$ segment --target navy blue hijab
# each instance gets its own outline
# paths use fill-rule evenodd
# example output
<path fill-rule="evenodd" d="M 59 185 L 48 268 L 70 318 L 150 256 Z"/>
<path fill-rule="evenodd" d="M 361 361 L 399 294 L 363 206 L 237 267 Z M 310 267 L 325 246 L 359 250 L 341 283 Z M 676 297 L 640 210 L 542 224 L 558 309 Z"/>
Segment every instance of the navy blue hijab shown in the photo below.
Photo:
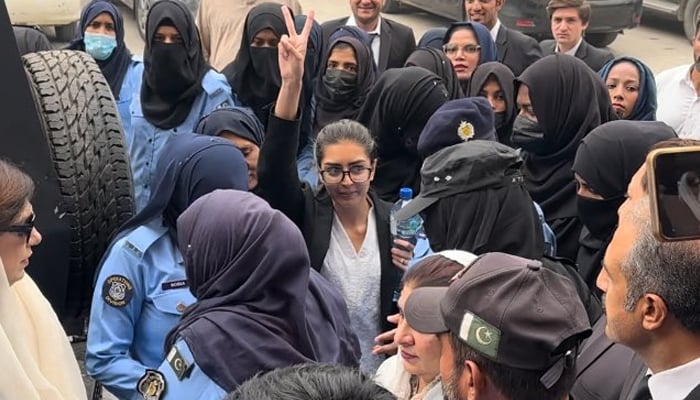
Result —
<path fill-rule="evenodd" d="M 443 44 L 447 44 L 451 38 L 452 35 L 455 31 L 463 29 L 469 29 L 474 32 L 478 43 L 480 47 L 479 65 L 484 64 L 482 63 L 497 61 L 497 52 L 495 43 L 492 38 L 489 29 L 480 23 L 474 22 L 455 22 L 450 25 L 443 38 Z"/>
<path fill-rule="evenodd" d="M 302 363 L 317 362 L 357 366 L 360 354 L 358 342 L 352 330 L 346 306 L 339 293 L 311 267 L 303 235 L 292 221 L 254 194 L 230 190 L 218 190 L 197 200 L 178 218 L 178 244 L 184 251 L 185 266 L 189 288 L 198 301 L 184 313 L 180 322 L 169 334 L 165 343 L 166 353 L 181 337 L 187 343 L 197 364 L 207 376 L 228 393 L 258 373 Z"/>
<path fill-rule="evenodd" d="M 629 62 L 636 66 L 640 77 L 640 85 L 638 93 L 638 97 L 631 115 L 626 119 L 636 121 L 656 121 L 657 99 L 656 81 L 653 73 L 648 66 L 638 59 L 633 57 L 621 56 L 610 61 L 599 71 L 599 75 L 606 81 L 611 69 L 617 64 L 621 62 Z"/>
<path fill-rule="evenodd" d="M 328 43 L 333 43 L 337 40 L 344 37 L 352 37 L 360 41 L 366 45 L 371 51 L 371 46 L 372 40 L 368 34 L 363 30 L 355 26 L 349 26 L 345 25 L 339 27 L 331 34 L 329 38 Z"/>
<path fill-rule="evenodd" d="M 126 223 L 119 231 L 123 233 L 162 216 L 164 224 L 174 233 L 176 229 L 176 221 L 180 214 L 198 198 L 216 189 L 225 189 L 248 190 L 248 168 L 242 153 L 230 142 L 222 138 L 198 135 L 193 133 L 174 135 L 163 148 L 155 173 L 157 181 L 151 197 L 145 208 Z"/>
<path fill-rule="evenodd" d="M 114 21 L 117 45 L 110 57 L 105 60 L 96 60 L 96 61 L 109 85 L 115 99 L 119 99 L 121 88 L 128 69 L 131 62 L 131 52 L 127 49 L 124 38 L 125 32 L 123 18 L 120 12 L 116 6 L 110 2 L 105 0 L 93 0 L 83 8 L 76 38 L 69 44 L 68 49 L 85 51 L 84 38 L 85 31 L 89 24 L 99 15 L 103 13 L 108 13 Z"/>
<path fill-rule="evenodd" d="M 217 109 L 200 119 L 195 129 L 196 133 L 212 136 L 218 136 L 225 132 L 230 132 L 255 144 L 261 148 L 265 134 L 264 128 L 259 120 L 254 113 L 250 109 L 239 107 L 232 108 L 223 108 Z"/>
<path fill-rule="evenodd" d="M 448 28 L 442 27 L 438 27 L 427 30 L 420 39 L 418 43 L 417 47 L 428 47 L 437 49 L 442 50 L 444 43 L 444 39 L 448 31 Z"/>

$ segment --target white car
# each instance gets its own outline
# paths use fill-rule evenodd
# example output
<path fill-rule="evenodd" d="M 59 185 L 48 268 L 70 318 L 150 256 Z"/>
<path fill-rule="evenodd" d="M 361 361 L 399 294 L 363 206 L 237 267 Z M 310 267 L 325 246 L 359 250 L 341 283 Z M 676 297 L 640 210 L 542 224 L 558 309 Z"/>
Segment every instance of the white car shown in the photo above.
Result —
<path fill-rule="evenodd" d="M 82 7 L 89 0 L 5 0 L 12 25 L 45 26 L 55 26 L 57 40 L 65 42 L 74 38 L 76 25 L 80 18 Z"/>

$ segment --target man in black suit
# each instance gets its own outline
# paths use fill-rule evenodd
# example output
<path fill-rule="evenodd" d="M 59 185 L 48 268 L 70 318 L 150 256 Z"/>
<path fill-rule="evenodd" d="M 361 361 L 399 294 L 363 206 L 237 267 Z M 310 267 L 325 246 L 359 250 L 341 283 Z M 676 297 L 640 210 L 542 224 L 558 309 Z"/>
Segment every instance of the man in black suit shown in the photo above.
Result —
<path fill-rule="evenodd" d="M 380 12 L 383 5 L 383 0 L 349 0 L 350 7 L 352 12 L 351 16 L 328 21 L 322 25 L 324 40 L 324 49 L 328 46 L 329 37 L 337 28 L 345 25 L 356 26 L 369 34 L 372 41 L 372 50 L 375 63 L 380 73 L 387 69 L 403 67 L 406 60 L 416 47 L 415 37 L 412 28 L 380 16 Z"/>
<path fill-rule="evenodd" d="M 551 29 L 554 40 L 544 40 L 540 44 L 544 56 L 559 52 L 575 56 L 582 60 L 592 69 L 597 72 L 609 61 L 615 57 L 609 50 L 595 48 L 586 42 L 583 36 L 588 26 L 591 14 L 590 5 L 584 0 L 550 0 L 547 9 L 551 24 Z"/>
<path fill-rule="evenodd" d="M 471 21 L 480 23 L 484 25 L 491 31 L 491 35 L 496 44 L 498 61 L 504 64 L 510 68 L 516 77 L 520 75 L 527 67 L 543 56 L 539 45 L 536 40 L 517 31 L 508 28 L 500 22 L 498 15 L 506 0 L 464 0 L 464 5 L 466 14 Z"/>

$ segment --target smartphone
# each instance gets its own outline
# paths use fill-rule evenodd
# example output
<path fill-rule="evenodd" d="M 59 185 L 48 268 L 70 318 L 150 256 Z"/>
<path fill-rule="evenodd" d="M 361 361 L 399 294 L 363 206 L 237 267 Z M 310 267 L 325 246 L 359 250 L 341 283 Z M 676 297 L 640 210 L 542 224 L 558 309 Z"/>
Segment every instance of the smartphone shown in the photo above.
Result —
<path fill-rule="evenodd" d="M 655 236 L 661 241 L 676 241 L 700 239 L 700 146 L 667 148 L 654 150 L 647 156 L 647 169 L 648 189 L 651 200 L 652 225 Z"/>

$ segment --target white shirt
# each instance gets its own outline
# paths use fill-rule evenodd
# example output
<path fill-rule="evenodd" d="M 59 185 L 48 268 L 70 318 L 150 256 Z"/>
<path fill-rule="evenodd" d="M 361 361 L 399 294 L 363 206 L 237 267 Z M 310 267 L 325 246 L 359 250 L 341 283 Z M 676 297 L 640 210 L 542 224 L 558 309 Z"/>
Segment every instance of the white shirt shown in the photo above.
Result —
<path fill-rule="evenodd" d="M 700 139 L 700 100 L 691 79 L 690 74 L 691 65 L 684 65 L 664 71 L 657 75 L 656 79 L 657 85 L 657 99 L 658 105 L 657 114 L 657 120 L 662 121 L 674 129 L 681 138 Z"/>
<path fill-rule="evenodd" d="M 493 28 L 490 31 L 491 36 L 494 42 L 496 42 L 499 31 L 501 27 L 501 24 L 500 19 L 497 19 L 496 23 L 495 23 Z"/>
<path fill-rule="evenodd" d="M 564 52 L 564 54 L 574 56 L 576 56 L 576 53 L 581 45 L 583 41 L 583 37 L 581 37 L 578 42 L 573 48 L 568 51 Z M 560 52 L 559 45 L 557 42 L 555 49 L 555 52 L 559 53 Z"/>
<path fill-rule="evenodd" d="M 375 344 L 374 339 L 380 332 L 381 328 L 379 323 L 380 313 L 380 299 L 381 259 L 374 210 L 370 208 L 367 223 L 367 229 L 365 237 L 359 252 L 356 251 L 338 216 L 334 212 L 329 248 L 323 263 L 321 274 L 337 287 L 345 300 L 347 304 L 352 327 L 359 340 L 362 353 L 360 367 L 363 372 L 373 374 L 385 358 L 371 354 Z"/>
<path fill-rule="evenodd" d="M 379 59 L 381 40 L 381 17 L 379 17 L 377 21 L 377 27 L 372 31 L 365 31 L 370 37 L 372 39 L 371 46 L 372 53 L 375 64 L 377 67 L 379 64 Z M 356 22 L 352 14 L 348 19 L 346 23 L 347 26 L 357 26 Z"/>
<path fill-rule="evenodd" d="M 657 400 L 683 400 L 694 388 L 700 384 L 700 358 L 675 368 L 651 375 L 648 384 L 652 399 Z"/>

